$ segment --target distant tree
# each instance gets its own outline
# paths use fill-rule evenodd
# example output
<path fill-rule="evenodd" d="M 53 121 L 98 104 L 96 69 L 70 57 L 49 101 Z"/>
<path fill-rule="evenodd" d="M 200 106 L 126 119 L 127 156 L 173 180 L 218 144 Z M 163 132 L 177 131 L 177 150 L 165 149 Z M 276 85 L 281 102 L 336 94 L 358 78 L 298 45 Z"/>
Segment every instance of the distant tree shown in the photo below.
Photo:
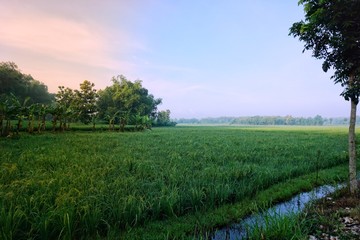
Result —
<path fill-rule="evenodd" d="M 30 97 L 30 103 L 44 103 L 49 104 L 53 99 L 53 95 L 48 92 L 47 86 L 40 82 L 36 80 L 30 75 L 21 73 L 16 64 L 12 62 L 0 62 L 0 95 L 8 95 L 11 93 L 15 95 L 20 101 L 24 101 L 26 97 Z"/>
<path fill-rule="evenodd" d="M 16 96 L 23 94 L 21 93 L 26 87 L 26 83 L 22 73 L 19 70 L 17 65 L 13 62 L 1 62 L 0 65 L 0 94 L 8 94 L 12 93 Z"/>
<path fill-rule="evenodd" d="M 24 77 L 28 79 L 29 83 L 28 87 L 27 85 L 27 90 L 25 94 L 23 94 L 30 98 L 30 101 L 33 103 L 42 103 L 47 104 L 51 103 L 54 99 L 54 95 L 49 93 L 48 91 L 48 87 L 44 84 L 39 81 L 35 80 L 31 75 L 24 75 Z"/>
<path fill-rule="evenodd" d="M 158 112 L 156 118 L 155 125 L 160 126 L 175 126 L 176 124 L 176 123 L 171 121 L 170 116 L 170 110 L 163 110 Z"/>
<path fill-rule="evenodd" d="M 324 124 L 324 120 L 323 119 L 320 115 L 316 115 L 314 118 L 314 125 L 319 125 L 320 126 Z"/>
<path fill-rule="evenodd" d="M 157 125 L 163 126 L 170 122 L 170 110 L 165 110 L 167 111 L 159 111 L 157 115 Z"/>
<path fill-rule="evenodd" d="M 336 71 L 332 77 L 335 83 L 340 83 L 344 88 L 342 95 L 345 99 L 351 101 L 351 108 L 349 130 L 349 174 L 350 190 L 353 195 L 358 191 L 358 187 L 356 177 L 356 152 L 355 133 L 356 113 L 357 105 L 359 101 L 360 89 L 360 1 L 356 0 L 300 0 L 298 3 L 304 6 L 305 16 L 305 20 L 294 23 L 290 29 L 290 35 L 297 37 L 305 43 L 304 50 L 312 50 L 313 57 L 324 60 L 322 67 L 325 72 L 332 68 Z"/>

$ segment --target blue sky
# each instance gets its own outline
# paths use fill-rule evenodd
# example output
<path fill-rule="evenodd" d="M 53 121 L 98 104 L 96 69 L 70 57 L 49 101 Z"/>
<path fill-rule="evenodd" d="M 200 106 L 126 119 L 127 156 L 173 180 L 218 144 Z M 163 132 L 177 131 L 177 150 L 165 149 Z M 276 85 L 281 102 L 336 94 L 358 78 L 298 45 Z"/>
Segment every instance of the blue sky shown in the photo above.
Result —
<path fill-rule="evenodd" d="M 319 114 L 325 117 L 347 116 L 349 111 L 349 103 L 339 96 L 342 90 L 340 86 L 335 86 L 330 78 L 331 74 L 322 72 L 321 61 L 311 57 L 311 53 L 302 53 L 303 44 L 287 34 L 291 24 L 304 18 L 302 7 L 297 5 L 297 1 L 236 0 L 220 1 L 169 1 L 162 0 L 124 1 L 106 0 L 49 1 L 43 0 L 19 1 L 0 0 L 0 21 L 8 23 L 0 28 L 0 61 L 14 61 L 22 71 L 47 84 L 51 92 L 57 91 L 57 86 L 62 85 L 75 88 L 85 79 L 95 83 L 96 89 L 102 89 L 111 84 L 111 77 L 122 74 L 130 80 L 141 79 L 145 87 L 154 95 L 163 99 L 160 109 L 170 109 L 172 118 L 269 115 L 315 116 Z"/>

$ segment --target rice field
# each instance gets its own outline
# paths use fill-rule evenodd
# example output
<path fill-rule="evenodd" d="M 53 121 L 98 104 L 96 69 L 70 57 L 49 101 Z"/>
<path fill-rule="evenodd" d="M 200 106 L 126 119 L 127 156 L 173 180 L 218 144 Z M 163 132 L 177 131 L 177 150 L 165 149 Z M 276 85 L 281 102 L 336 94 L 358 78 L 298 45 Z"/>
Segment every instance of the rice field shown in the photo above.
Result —
<path fill-rule="evenodd" d="M 180 127 L 172 128 L 156 128 L 151 131 L 130 133 L 77 131 L 64 133 L 24 134 L 18 139 L 0 139 L 0 239 L 120 239 L 128 232 L 153 222 L 160 222 L 208 211 L 252 197 L 274 185 L 310 173 L 347 163 L 347 128 L 313 127 Z"/>

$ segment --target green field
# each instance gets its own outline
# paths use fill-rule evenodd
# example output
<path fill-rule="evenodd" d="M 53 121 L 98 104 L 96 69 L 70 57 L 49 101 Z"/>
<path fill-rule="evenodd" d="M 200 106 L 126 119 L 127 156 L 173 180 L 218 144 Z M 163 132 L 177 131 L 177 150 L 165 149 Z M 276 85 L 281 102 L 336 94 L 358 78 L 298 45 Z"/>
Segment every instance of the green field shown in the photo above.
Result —
<path fill-rule="evenodd" d="M 28 134 L 23 133 L 19 139 L 0 139 L 0 228 L 0 239 L 91 239 L 102 238 L 117 239 L 144 238 L 144 233 L 148 234 L 148 238 L 173 238 L 179 236 L 191 236 L 204 226 L 209 227 L 230 221 L 229 217 L 204 223 L 200 216 L 214 215 L 220 209 L 230 209 L 237 204 L 256 199 L 267 191 L 267 199 L 276 187 L 302 178 L 312 183 L 325 181 L 319 171 L 340 166 L 341 170 L 326 180 L 343 178 L 346 174 L 347 152 L 347 128 L 312 127 L 176 127 L 174 128 L 156 128 L 151 131 L 122 133 L 114 132 L 85 132 L 81 131 L 60 133 Z M 288 194 L 303 190 L 304 186 L 294 183 Z M 226 215 L 235 218 L 246 212 Z M 280 198 L 274 193 L 274 199 Z"/>

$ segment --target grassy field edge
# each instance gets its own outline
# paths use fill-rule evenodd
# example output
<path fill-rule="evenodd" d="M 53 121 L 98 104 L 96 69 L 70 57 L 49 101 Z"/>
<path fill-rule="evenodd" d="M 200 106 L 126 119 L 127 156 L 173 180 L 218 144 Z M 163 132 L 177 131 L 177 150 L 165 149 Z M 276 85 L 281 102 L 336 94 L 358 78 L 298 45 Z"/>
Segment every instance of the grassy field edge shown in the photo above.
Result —
<path fill-rule="evenodd" d="M 207 211 L 199 211 L 194 214 L 170 219 L 163 221 L 159 221 L 148 223 L 141 227 L 129 228 L 125 234 L 119 237 L 122 239 L 191 239 L 202 238 L 218 227 L 227 225 L 235 222 L 251 213 L 260 206 L 265 208 L 273 204 L 289 199 L 295 194 L 313 189 L 314 187 L 326 184 L 335 184 L 345 180 L 348 175 L 348 167 L 346 163 L 332 168 L 323 170 L 316 173 L 312 173 L 274 185 L 266 190 L 259 192 L 253 199 L 245 199 L 235 204 L 231 204 L 225 205 L 213 210 Z M 115 236 L 111 234 L 107 237 Z"/>

